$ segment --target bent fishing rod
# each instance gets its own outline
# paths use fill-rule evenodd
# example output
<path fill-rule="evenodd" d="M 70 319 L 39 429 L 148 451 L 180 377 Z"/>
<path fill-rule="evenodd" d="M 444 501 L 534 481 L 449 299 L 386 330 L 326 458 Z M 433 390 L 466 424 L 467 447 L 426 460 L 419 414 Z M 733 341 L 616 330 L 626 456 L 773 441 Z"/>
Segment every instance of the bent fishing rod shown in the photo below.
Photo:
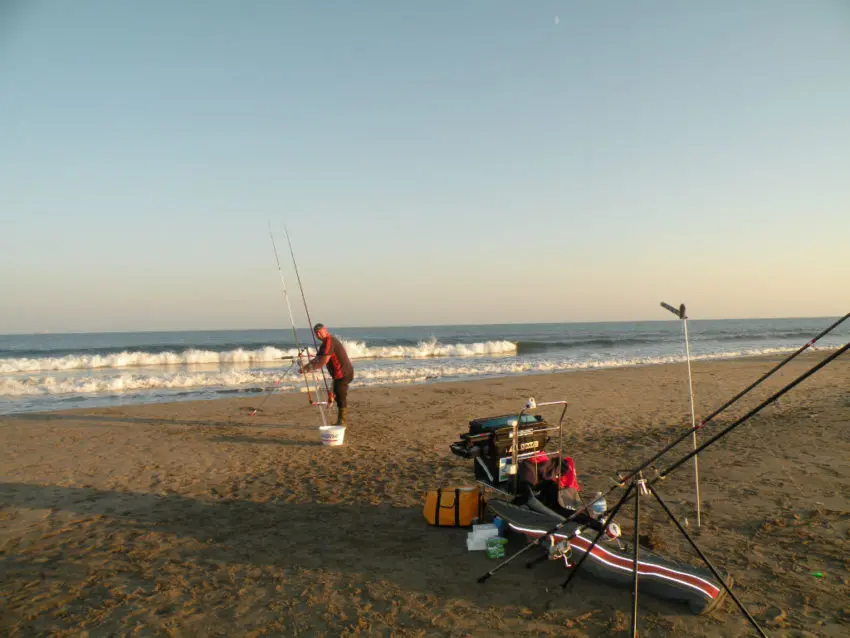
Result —
<path fill-rule="evenodd" d="M 534 539 L 511 556 L 477 579 L 477 582 L 482 583 L 489 579 L 495 573 L 532 548 L 540 545 L 543 541 L 616 490 L 622 488 L 666 453 L 691 435 L 692 430 L 685 432 L 672 443 L 623 477 L 605 492 L 577 510 L 544 534 Z M 850 341 L 847 344 L 793 381 L 711 439 L 678 461 L 666 470 L 651 480 L 652 483 L 668 475 L 684 463 L 736 427 L 807 378 L 836 359 L 850 348 Z M 782 367 L 840 324 L 850 316 L 848 313 L 764 375 L 758 380 L 726 403 L 701 422 L 696 428 L 702 428 L 710 421 Z M 624 502 L 632 496 L 629 492 L 620 501 Z"/>
<path fill-rule="evenodd" d="M 284 224 L 284 230 L 294 267 L 305 311 L 310 328 L 310 332 L 316 353 L 318 354 L 319 348 L 313 328 L 314 325 L 311 318 L 296 260 L 287 227 Z M 331 393 L 325 373 L 324 368 L 320 368 L 321 376 L 325 387 L 326 395 L 326 404 L 330 407 L 330 399 Z M 317 391 L 317 405 L 321 404 Z"/>

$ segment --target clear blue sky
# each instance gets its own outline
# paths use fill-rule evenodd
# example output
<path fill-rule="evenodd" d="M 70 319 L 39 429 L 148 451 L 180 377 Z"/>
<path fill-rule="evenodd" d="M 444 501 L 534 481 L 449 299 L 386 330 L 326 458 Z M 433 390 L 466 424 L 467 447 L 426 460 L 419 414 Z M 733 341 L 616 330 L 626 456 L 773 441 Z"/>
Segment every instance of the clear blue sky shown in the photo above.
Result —
<path fill-rule="evenodd" d="M 850 4 L 844 0 L 619 1 L 286 2 L 77 0 L 73 2 L 4 0 L 0 13 L 0 332 L 289 327 L 266 225 L 272 221 L 291 292 L 298 293 L 281 228 L 289 225 L 314 318 L 334 326 L 488 322 L 670 319 L 657 304 L 687 302 L 692 318 L 837 315 L 850 310 Z"/>

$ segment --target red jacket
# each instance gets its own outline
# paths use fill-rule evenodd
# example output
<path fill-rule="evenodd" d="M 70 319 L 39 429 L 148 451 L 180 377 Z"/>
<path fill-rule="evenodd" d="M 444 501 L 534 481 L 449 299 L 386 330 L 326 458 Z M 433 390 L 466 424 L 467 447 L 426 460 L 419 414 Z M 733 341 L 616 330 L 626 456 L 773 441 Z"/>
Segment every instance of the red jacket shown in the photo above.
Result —
<path fill-rule="evenodd" d="M 353 367 L 347 354 L 340 341 L 332 335 L 328 334 L 326 338 L 321 341 L 318 351 L 318 356 L 330 354 L 330 357 L 327 363 L 327 369 L 333 379 L 339 379 L 353 376 Z"/>

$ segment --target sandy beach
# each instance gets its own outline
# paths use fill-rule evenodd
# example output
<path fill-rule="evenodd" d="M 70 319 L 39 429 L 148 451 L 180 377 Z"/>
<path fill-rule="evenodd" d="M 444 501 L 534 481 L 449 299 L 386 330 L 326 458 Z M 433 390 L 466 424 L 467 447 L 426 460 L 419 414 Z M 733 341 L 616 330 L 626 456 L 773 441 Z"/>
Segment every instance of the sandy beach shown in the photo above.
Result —
<path fill-rule="evenodd" d="M 466 530 L 429 528 L 422 516 L 423 494 L 434 487 L 473 483 L 470 463 L 450 454 L 449 446 L 472 418 L 515 412 L 530 395 L 540 401 L 569 400 L 565 429 L 584 495 L 607 487 L 612 473 L 646 458 L 689 425 L 686 367 L 680 364 L 351 390 L 351 426 L 340 449 L 320 445 L 319 416 L 303 394 L 274 395 L 256 416 L 248 416 L 263 396 L 193 403 L 159 404 L 0 417 L 0 600 L 0 630 L 4 635 L 331 636 L 608 636 L 628 634 L 631 593 L 580 577 L 565 592 L 560 586 L 567 574 L 560 562 L 548 562 L 527 570 L 521 558 L 480 586 L 475 579 L 496 564 L 483 553 L 466 551 Z M 713 561 L 734 575 L 737 593 L 771 636 L 842 636 L 850 633 L 850 361 L 846 355 L 803 383 L 700 456 L 703 522 L 696 539 Z M 730 600 L 710 616 L 695 617 L 686 610 L 646 595 L 641 597 L 641 636 L 748 636 L 749 626 Z M 778 358 L 696 362 L 693 369 L 698 418 L 707 414 L 768 370 Z M 795 360 L 720 417 L 708 434 L 731 422 L 826 355 L 818 351 Z M 641 508 L 654 546 L 675 559 L 700 563 L 655 504 Z M 692 464 L 687 464 L 660 485 L 666 500 L 695 528 Z M 628 510 L 619 522 L 628 535 Z"/>

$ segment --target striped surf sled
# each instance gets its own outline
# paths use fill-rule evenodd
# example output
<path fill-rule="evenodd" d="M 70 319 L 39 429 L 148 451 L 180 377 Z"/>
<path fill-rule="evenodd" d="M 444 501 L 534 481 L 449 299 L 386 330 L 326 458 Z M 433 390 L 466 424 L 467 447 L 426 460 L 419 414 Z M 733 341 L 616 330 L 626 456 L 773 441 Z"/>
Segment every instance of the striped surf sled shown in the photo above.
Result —
<path fill-rule="evenodd" d="M 663 557 L 641 545 L 638 560 L 639 590 L 672 602 L 685 603 L 694 614 L 706 614 L 718 607 L 726 597 L 726 591 L 709 570 Z M 582 565 L 581 570 L 589 576 L 610 584 L 629 588 L 633 586 L 633 556 L 630 544 L 622 541 L 622 546 L 608 541 L 603 533 L 602 538 Z M 490 499 L 486 505 L 493 513 L 503 519 L 512 530 L 532 539 L 544 536 L 564 519 L 554 513 L 548 514 L 498 499 Z M 541 543 L 541 547 L 568 540 L 573 562 L 579 560 L 590 548 L 598 532 L 570 522 L 552 535 L 548 542 Z M 726 582 L 731 586 L 731 579 L 727 577 Z"/>

